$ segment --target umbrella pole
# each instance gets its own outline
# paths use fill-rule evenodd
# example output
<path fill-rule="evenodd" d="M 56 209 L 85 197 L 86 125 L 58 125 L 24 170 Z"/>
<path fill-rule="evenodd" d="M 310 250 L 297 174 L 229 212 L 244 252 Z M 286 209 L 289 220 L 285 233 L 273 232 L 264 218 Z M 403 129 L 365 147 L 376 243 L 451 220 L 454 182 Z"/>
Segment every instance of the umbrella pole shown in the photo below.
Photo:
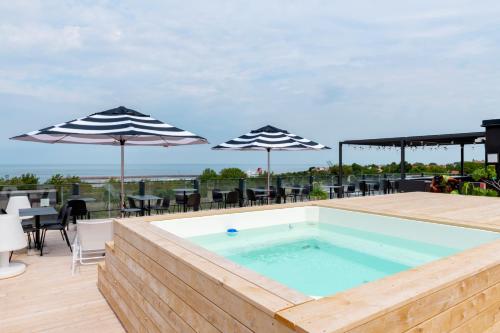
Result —
<path fill-rule="evenodd" d="M 121 203 L 120 209 L 122 213 L 122 218 L 123 216 L 123 209 L 125 206 L 125 198 L 124 179 L 124 150 L 125 142 L 124 140 L 120 140 L 121 154 L 121 178 L 120 176 L 121 184 L 121 191 L 120 189 L 121 195 L 120 194 L 121 199 Z"/>
<path fill-rule="evenodd" d="M 267 150 L 267 195 L 270 195 L 270 153 L 271 149 L 269 147 Z"/>

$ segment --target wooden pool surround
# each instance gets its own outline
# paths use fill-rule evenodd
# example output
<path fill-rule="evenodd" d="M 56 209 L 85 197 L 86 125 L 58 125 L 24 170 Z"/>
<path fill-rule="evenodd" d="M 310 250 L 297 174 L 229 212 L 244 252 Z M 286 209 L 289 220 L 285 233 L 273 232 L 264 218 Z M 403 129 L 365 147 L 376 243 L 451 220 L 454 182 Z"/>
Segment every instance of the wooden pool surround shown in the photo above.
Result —
<path fill-rule="evenodd" d="M 398 332 L 500 332 L 500 240 L 326 297 L 316 300 L 251 271 L 228 260 L 148 223 L 153 221 L 305 206 L 329 207 L 500 232 L 500 199 L 494 198 L 422 193 L 406 193 L 391 195 L 353 198 L 186 213 L 115 220 L 114 241 L 107 244 L 106 261 L 98 266 L 98 287 L 128 332 L 261 332 L 265 333 L 318 332 L 381 332 L 385 333 Z"/>

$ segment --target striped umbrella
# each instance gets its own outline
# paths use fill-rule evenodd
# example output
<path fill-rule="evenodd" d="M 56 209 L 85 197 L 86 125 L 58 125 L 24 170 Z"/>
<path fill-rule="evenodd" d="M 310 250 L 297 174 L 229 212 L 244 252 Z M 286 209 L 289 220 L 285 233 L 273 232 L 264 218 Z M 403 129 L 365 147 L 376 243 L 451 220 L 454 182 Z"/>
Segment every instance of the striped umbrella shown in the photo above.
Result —
<path fill-rule="evenodd" d="M 162 146 L 167 147 L 181 145 L 204 144 L 209 143 L 206 139 L 189 132 L 162 122 L 140 112 L 120 106 L 120 107 L 100 112 L 81 118 L 11 138 L 15 140 L 51 143 L 87 144 L 108 145 L 119 145 L 121 149 L 121 204 L 124 208 L 124 146 Z"/>
<path fill-rule="evenodd" d="M 331 149 L 331 148 L 288 132 L 287 131 L 268 125 L 252 131 L 246 134 L 211 148 L 215 150 L 267 150 L 267 190 L 270 191 L 270 156 L 271 150 L 293 151 L 298 150 L 314 150 Z"/>

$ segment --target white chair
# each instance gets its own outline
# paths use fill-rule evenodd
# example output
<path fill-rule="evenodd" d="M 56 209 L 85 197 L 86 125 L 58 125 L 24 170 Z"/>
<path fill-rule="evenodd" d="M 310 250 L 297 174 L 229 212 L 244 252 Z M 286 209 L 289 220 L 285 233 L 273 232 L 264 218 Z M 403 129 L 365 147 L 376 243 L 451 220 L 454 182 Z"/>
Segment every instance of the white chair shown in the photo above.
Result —
<path fill-rule="evenodd" d="M 103 259 L 103 255 L 105 252 L 105 243 L 113 239 L 113 223 L 111 219 L 107 219 L 103 220 L 93 220 L 77 221 L 77 233 L 73 245 L 73 250 L 72 273 L 75 274 L 76 264 L 78 263 L 82 265 L 96 264 L 99 259 Z"/>
<path fill-rule="evenodd" d="M 20 274 L 24 272 L 26 268 L 25 263 L 15 262 L 10 262 L 10 252 L 16 250 L 26 247 L 26 241 L 22 227 L 19 221 L 19 217 L 15 215 L 5 214 L 0 216 L 0 279 L 12 277 Z"/>
<path fill-rule="evenodd" d="M 30 208 L 31 208 L 31 204 L 27 196 L 11 196 L 9 199 L 6 209 L 7 214 L 20 216 L 19 215 L 19 209 Z M 33 218 L 33 216 L 24 216 L 19 219 L 24 220 L 25 220 Z"/>

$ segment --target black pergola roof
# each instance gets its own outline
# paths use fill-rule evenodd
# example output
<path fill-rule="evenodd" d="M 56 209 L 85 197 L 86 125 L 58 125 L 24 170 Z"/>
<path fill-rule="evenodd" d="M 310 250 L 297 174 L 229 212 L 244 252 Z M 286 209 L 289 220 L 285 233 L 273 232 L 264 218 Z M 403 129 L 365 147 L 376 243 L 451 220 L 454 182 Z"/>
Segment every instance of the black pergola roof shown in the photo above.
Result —
<path fill-rule="evenodd" d="M 350 140 L 342 141 L 341 144 L 356 145 L 385 146 L 401 146 L 402 144 L 405 146 L 421 146 L 444 145 L 462 145 L 478 143 L 484 143 L 485 132 L 470 132 L 468 133 L 442 134 L 436 135 L 412 136 L 403 137 L 381 138 L 372 139 Z"/>

